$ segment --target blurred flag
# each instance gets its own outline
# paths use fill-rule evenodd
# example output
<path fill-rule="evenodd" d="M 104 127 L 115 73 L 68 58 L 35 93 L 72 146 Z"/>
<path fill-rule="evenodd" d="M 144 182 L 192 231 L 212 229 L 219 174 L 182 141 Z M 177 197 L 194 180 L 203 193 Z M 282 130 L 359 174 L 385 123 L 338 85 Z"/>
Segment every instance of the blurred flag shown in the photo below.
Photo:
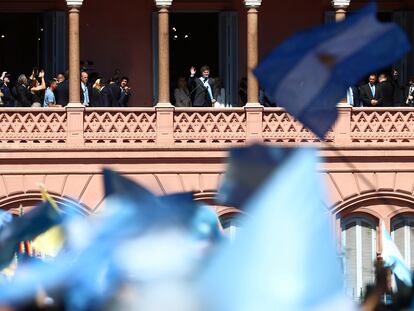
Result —
<path fill-rule="evenodd" d="M 382 223 L 382 256 L 384 263 L 384 267 L 390 267 L 396 278 L 397 278 L 401 281 L 407 286 L 412 286 L 412 276 L 411 272 L 409 268 L 405 262 L 400 252 L 385 227 L 384 223 Z"/>
<path fill-rule="evenodd" d="M 43 255 L 50 257 L 56 257 L 56 256 L 63 246 L 64 242 L 64 231 L 62 226 L 58 225 L 54 226 L 34 239 L 32 243 L 31 243 L 36 252 L 40 252 Z M 50 204 L 54 208 L 58 211 L 58 206 L 56 202 L 49 194 L 42 184 L 41 191 L 42 199 Z"/>
<path fill-rule="evenodd" d="M 291 148 L 270 148 L 259 144 L 246 147 L 234 148 L 231 149 L 224 179 L 219 188 L 216 200 L 219 204 L 240 208 L 273 172 L 291 153 Z"/>
<path fill-rule="evenodd" d="M 201 279 L 201 293 L 208 310 L 222 311 L 281 310 L 350 310 L 354 308 L 343 295 L 343 282 L 342 275 L 338 262 L 328 218 L 328 212 L 322 204 L 321 183 L 315 172 L 318 162 L 314 149 L 301 149 L 296 151 L 272 175 L 247 203 L 246 209 L 248 214 L 240 234 L 232 243 L 223 247 L 220 254 L 211 260 L 211 264 Z"/>
<path fill-rule="evenodd" d="M 0 211 L 0 231 L 11 222 L 13 218 L 11 214 L 8 212 L 1 210 Z"/>
<path fill-rule="evenodd" d="M 377 69 L 383 68 L 391 64 L 405 54 L 409 49 L 409 44 L 405 35 L 397 25 L 392 23 L 381 23 L 376 19 L 377 9 L 376 3 L 372 3 L 354 14 L 349 15 L 343 22 L 324 25 L 293 36 L 272 52 L 254 71 L 262 87 L 271 95 L 273 99 L 322 139 L 337 118 L 336 105 L 341 98 L 345 97 L 347 88 L 357 83 L 366 75 Z"/>
<path fill-rule="evenodd" d="M 21 241 L 29 241 L 33 239 L 50 228 L 62 221 L 62 215 L 48 202 L 43 202 L 35 207 L 27 213 L 20 217 L 14 219 L 0 231 L 0 269 L 1 269 L 8 265 L 13 258 L 16 249 Z"/>

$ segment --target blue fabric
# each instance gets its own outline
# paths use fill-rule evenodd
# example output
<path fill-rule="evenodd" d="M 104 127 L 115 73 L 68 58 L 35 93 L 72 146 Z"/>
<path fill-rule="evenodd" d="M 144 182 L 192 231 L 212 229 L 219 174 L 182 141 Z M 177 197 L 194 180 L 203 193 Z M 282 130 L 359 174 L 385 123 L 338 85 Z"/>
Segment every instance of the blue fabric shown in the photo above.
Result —
<path fill-rule="evenodd" d="M 231 149 L 226 171 L 223 181 L 220 186 L 216 199 L 217 203 L 221 205 L 236 207 L 241 208 L 247 201 L 272 173 L 280 165 L 288 158 L 291 153 L 290 147 L 285 149 L 281 148 L 270 147 L 262 145 L 253 145 L 247 147 L 233 148 Z"/>
<path fill-rule="evenodd" d="M 376 18 L 377 9 L 376 4 L 372 3 L 349 17 L 343 22 L 319 26 L 308 31 L 296 34 L 284 42 L 264 59 L 254 71 L 262 87 L 268 91 L 279 106 L 284 108 L 322 139 L 336 120 L 337 114 L 336 105 L 346 94 L 348 86 L 357 84 L 364 76 L 379 68 L 383 68 L 397 60 L 409 50 L 409 44 L 405 35 L 397 25 L 386 23 L 379 23 Z M 301 89 L 295 90 L 293 85 L 289 91 L 285 84 L 280 90 L 281 85 L 286 82 L 286 76 L 292 74 L 304 77 L 302 81 L 296 81 L 301 85 Z M 300 103 L 289 97 L 290 92 L 294 95 L 294 91 L 306 94 L 316 93 L 307 97 L 306 102 Z M 328 78 L 320 88 L 315 88 L 315 84 L 321 78 L 320 72 L 328 74 Z M 354 40 L 359 40 L 360 45 L 356 46 Z M 313 62 L 308 59 L 313 54 Z"/>
<path fill-rule="evenodd" d="M 86 106 L 88 106 L 90 102 L 89 96 L 89 92 L 87 86 L 83 83 L 81 81 L 81 89 L 83 93 L 84 98 L 83 99 L 83 104 Z"/>
<path fill-rule="evenodd" d="M 48 87 L 45 92 L 44 101 L 43 107 L 48 107 L 49 103 L 52 103 L 56 104 L 56 102 L 54 94 Z"/>
<path fill-rule="evenodd" d="M 258 310 L 262 311 L 283 310 L 317 310 L 316 306 L 326 303 L 335 297 L 341 297 L 343 290 L 343 279 L 336 253 L 327 211 L 323 203 L 322 182 L 315 172 L 318 165 L 318 159 L 314 150 L 308 149 L 299 149 L 294 152 L 268 179 L 245 205 L 248 216 L 242 225 L 242 230 L 233 243 L 224 245 L 212 259 L 210 265 L 202 276 L 200 282 L 206 305 L 206 310 L 227 311 L 233 310 L 244 311 Z M 323 310 L 338 310 L 332 305 Z"/>

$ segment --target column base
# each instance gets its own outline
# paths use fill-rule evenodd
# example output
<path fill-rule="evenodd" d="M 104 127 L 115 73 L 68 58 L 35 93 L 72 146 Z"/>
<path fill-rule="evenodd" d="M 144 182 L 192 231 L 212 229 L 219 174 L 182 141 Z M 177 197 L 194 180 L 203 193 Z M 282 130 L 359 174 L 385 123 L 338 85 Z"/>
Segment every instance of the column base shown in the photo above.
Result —
<path fill-rule="evenodd" d="M 82 103 L 78 102 L 80 103 L 67 103 L 69 104 L 65 107 L 74 108 L 85 108 L 85 107 Z"/>
<path fill-rule="evenodd" d="M 157 103 L 155 107 L 158 108 L 175 108 L 175 106 L 170 103 Z"/>
<path fill-rule="evenodd" d="M 247 104 L 243 107 L 264 107 L 259 103 L 245 103 Z"/>
<path fill-rule="evenodd" d="M 353 106 L 348 103 L 345 102 L 341 102 L 336 104 L 337 108 L 350 108 Z"/>

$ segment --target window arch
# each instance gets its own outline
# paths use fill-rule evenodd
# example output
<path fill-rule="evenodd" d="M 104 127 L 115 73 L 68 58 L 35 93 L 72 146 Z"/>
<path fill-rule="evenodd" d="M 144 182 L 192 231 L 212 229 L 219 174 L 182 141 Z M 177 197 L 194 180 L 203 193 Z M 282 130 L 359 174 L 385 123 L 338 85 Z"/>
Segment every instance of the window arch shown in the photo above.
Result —
<path fill-rule="evenodd" d="M 347 294 L 355 300 L 359 299 L 364 290 L 366 285 L 374 281 L 374 267 L 373 263 L 376 258 L 377 249 L 376 246 L 376 223 L 367 217 L 359 216 L 357 217 L 351 217 L 341 221 L 342 238 L 343 265 L 346 282 L 345 286 Z"/>
<path fill-rule="evenodd" d="M 414 267 L 414 216 L 400 216 L 393 219 L 391 223 L 391 236 L 398 249 L 399 249 L 405 261 L 412 271 Z"/>

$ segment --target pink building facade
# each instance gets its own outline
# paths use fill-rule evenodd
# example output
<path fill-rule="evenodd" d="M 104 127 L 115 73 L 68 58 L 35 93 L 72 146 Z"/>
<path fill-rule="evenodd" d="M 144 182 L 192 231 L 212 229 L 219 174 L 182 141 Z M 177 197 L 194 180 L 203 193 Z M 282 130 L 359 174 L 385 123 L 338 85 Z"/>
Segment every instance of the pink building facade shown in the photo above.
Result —
<path fill-rule="evenodd" d="M 359 297 L 365 284 L 373 280 L 372 262 L 381 251 L 380 223 L 384 222 L 411 268 L 414 262 L 414 108 L 389 108 L 369 109 L 340 105 L 338 121 L 322 142 L 280 108 L 264 108 L 258 104 L 256 80 L 250 78 L 248 106 L 240 107 L 236 95 L 229 93 L 234 108 L 210 109 L 174 108 L 170 103 L 169 93 L 171 74 L 169 40 L 170 32 L 169 14 L 180 13 L 198 14 L 212 12 L 232 30 L 226 38 L 234 44 L 225 52 L 234 53 L 232 58 L 222 58 L 223 46 L 217 44 L 218 61 L 233 73 L 225 78 L 237 91 L 237 80 L 250 74 L 249 69 L 262 56 L 291 33 L 333 18 L 338 20 L 367 1 L 280 1 L 266 0 L 260 1 L 224 0 L 199 1 L 177 0 L 171 1 L 133 0 L 114 4 L 110 1 L 68 1 L 71 13 L 66 17 L 66 3 L 62 1 L 44 1 L 1 0 L 0 7 L 1 12 L 42 12 L 47 20 L 61 21 L 59 30 L 69 35 L 68 47 L 56 55 L 60 67 L 69 65 L 71 86 L 79 85 L 79 60 L 89 60 L 105 75 L 111 75 L 115 66 L 131 78 L 135 92 L 131 104 L 135 107 L 119 109 L 85 108 L 79 104 L 78 89 L 71 89 L 70 105 L 66 108 L 42 109 L 0 109 L 0 208 L 17 213 L 20 206 L 31 208 L 40 198 L 37 183 L 42 182 L 54 198 L 66 207 L 71 202 L 79 203 L 83 214 L 98 213 L 103 206 L 102 167 L 109 167 L 123 173 L 159 195 L 192 190 L 197 200 L 207 202 L 215 208 L 226 229 L 232 233 L 237 232 L 238 223 L 235 217 L 240 211 L 232 207 L 216 206 L 213 200 L 224 173 L 228 149 L 232 146 L 260 143 L 288 147 L 300 146 L 318 148 L 321 160 L 318 171 L 327 188 L 326 208 L 331 215 L 338 244 L 338 252 L 343 260 L 348 294 L 355 298 Z M 410 0 L 400 1 L 379 1 L 380 9 L 386 18 L 400 21 L 414 36 L 414 22 L 410 17 L 414 6 Z M 398 65 L 407 75 L 414 65 L 411 53 Z M 55 63 L 50 68 L 59 68 Z"/>

